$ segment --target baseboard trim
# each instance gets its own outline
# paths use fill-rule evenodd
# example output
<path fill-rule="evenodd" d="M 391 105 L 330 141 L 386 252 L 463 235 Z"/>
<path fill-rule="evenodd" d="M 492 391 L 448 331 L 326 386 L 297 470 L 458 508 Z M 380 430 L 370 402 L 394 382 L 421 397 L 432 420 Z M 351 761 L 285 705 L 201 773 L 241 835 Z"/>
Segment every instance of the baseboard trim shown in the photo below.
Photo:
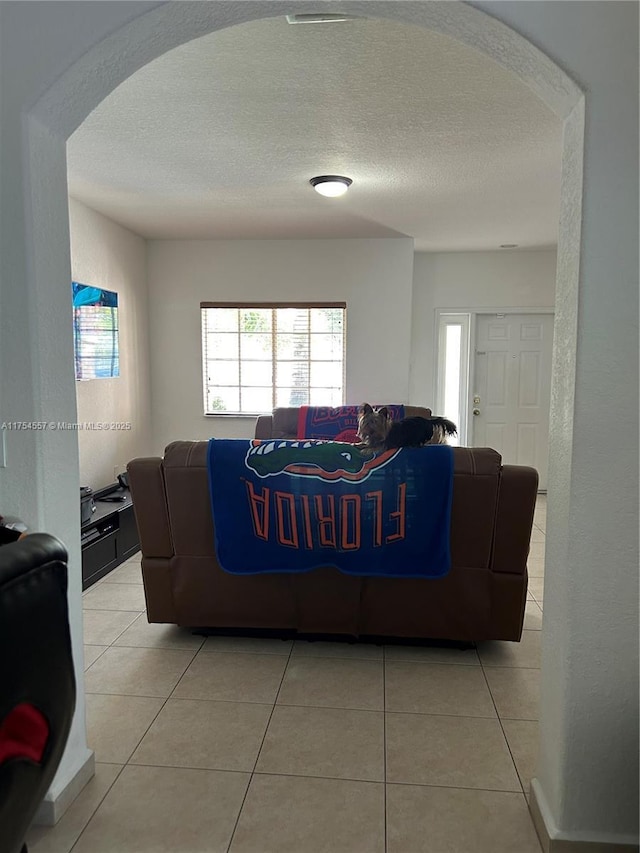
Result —
<path fill-rule="evenodd" d="M 568 833 L 560 832 L 553 821 L 548 805 L 537 779 L 531 781 L 529 804 L 532 819 L 542 847 L 543 853 L 639 853 L 640 847 L 637 841 L 622 839 L 618 836 L 608 839 L 603 837 L 597 838 L 578 837 L 578 833 L 573 837 Z"/>
<path fill-rule="evenodd" d="M 87 758 L 80 766 L 76 773 L 63 789 L 54 796 L 49 791 L 40 806 L 33 821 L 33 825 L 46 826 L 54 826 L 60 819 L 86 785 L 95 774 L 95 756 L 93 751 L 88 750 Z"/>

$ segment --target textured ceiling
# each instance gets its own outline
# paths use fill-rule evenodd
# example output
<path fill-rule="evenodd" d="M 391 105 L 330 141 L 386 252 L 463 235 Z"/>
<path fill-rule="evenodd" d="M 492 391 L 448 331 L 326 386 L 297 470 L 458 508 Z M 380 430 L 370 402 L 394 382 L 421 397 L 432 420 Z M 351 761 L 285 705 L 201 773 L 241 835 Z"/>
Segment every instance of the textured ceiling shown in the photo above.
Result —
<path fill-rule="evenodd" d="M 411 236 L 418 250 L 443 251 L 494 249 L 506 242 L 528 248 L 555 245 L 559 206 L 561 123 L 521 81 L 482 55 L 441 34 L 380 20 L 358 20 L 345 23 L 290 25 L 281 17 L 230 28 L 191 42 L 158 58 L 123 83 L 88 118 L 68 141 L 69 194 L 147 238 L 291 238 Z M 320 197 L 307 184 L 310 177 L 326 173 L 347 175 L 354 180 L 348 195 L 337 200 Z"/>

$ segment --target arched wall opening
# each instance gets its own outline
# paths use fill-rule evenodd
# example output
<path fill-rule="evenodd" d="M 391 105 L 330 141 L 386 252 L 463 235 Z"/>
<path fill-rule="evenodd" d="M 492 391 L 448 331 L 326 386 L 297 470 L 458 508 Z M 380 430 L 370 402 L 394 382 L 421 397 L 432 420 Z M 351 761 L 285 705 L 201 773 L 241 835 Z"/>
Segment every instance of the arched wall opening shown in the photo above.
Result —
<path fill-rule="evenodd" d="M 65 142 L 81 122 L 117 85 L 149 61 L 187 41 L 230 25 L 298 11 L 292 3 L 255 0 L 248 2 L 166 3 L 144 12 L 95 44 L 56 80 L 25 115 L 23 133 L 26 190 L 26 289 L 19 298 L 29 321 L 28 341 L 13 341 L 27 359 L 33 391 L 29 402 L 32 420 L 57 418 L 73 423 L 76 409 L 73 377 L 60 366 L 71 362 L 71 330 L 67 320 L 70 271 Z M 581 244 L 584 119 L 584 95 L 562 70 L 532 44 L 497 19 L 463 3 L 408 3 L 368 1 L 340 3 L 340 12 L 389 18 L 444 33 L 482 52 L 518 76 L 564 121 L 562 200 L 558 253 L 556 324 L 552 395 L 549 504 L 559 523 L 549 534 L 548 557 L 550 567 L 563 565 L 570 542 L 560 528 L 570 522 L 573 451 Z M 70 543 L 71 586 L 70 599 L 74 648 L 79 651 L 82 640 L 79 523 L 70 507 L 76 507 L 78 475 L 77 443 L 73 434 L 43 432 L 24 447 L 25 461 L 33 476 L 28 483 L 11 471 L 5 481 L 6 494 L 11 493 L 19 511 Z M 541 749 L 536 796 L 548 833 L 561 838 L 559 827 L 576 828 L 575 808 L 566 802 L 566 756 L 564 747 L 557 748 L 557 735 L 568 730 L 568 711 L 561 686 L 566 671 L 554 659 L 567 642 L 564 614 L 567 603 L 560 590 L 555 604 L 548 605 L 543 644 L 543 700 L 549 708 L 541 721 Z M 85 742 L 83 708 L 79 706 L 66 755 L 48 799 L 54 817 L 76 793 L 91 772 L 90 757 Z M 51 326 L 70 329 L 67 336 L 52 335 Z M 83 692 L 82 674 L 78 672 L 79 695 Z"/>

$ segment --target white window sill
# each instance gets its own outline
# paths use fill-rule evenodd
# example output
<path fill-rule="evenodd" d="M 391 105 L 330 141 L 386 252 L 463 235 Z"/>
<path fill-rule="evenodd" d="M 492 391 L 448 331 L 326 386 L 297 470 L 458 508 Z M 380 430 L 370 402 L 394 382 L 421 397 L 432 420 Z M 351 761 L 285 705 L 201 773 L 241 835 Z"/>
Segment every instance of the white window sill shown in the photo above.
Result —
<path fill-rule="evenodd" d="M 225 418 L 248 419 L 254 419 L 262 415 L 270 415 L 272 412 L 250 413 L 219 412 L 220 413 L 204 413 L 204 418 Z"/>

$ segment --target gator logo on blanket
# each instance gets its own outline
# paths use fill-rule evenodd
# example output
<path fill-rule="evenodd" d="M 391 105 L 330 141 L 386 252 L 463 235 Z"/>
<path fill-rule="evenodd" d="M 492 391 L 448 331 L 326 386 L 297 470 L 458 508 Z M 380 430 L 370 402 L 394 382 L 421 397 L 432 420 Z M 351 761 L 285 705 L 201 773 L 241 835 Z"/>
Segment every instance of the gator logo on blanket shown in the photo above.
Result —
<path fill-rule="evenodd" d="M 357 448 L 351 445 L 322 441 L 265 441 L 253 440 L 245 458 L 245 465 L 261 479 L 285 473 L 296 476 L 317 479 L 330 482 L 338 481 L 353 482 L 366 480 L 372 472 L 388 464 L 399 453 L 398 449 L 387 450 L 373 456 L 364 454 Z"/>

